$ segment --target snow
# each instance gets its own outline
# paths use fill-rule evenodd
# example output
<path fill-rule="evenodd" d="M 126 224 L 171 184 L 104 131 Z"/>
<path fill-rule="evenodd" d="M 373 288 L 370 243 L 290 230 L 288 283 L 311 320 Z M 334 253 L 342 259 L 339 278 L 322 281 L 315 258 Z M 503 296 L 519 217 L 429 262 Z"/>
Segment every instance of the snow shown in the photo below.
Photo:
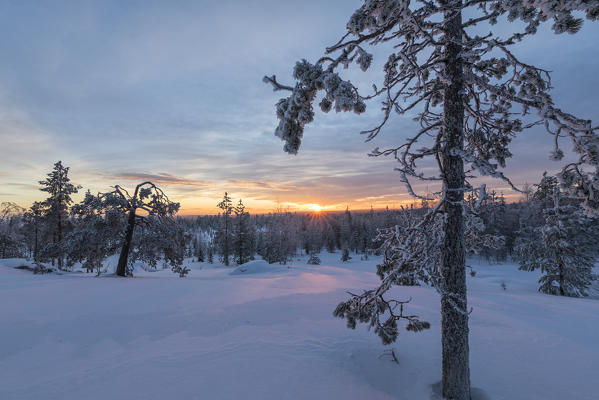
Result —
<path fill-rule="evenodd" d="M 365 261 L 354 255 L 350 262 L 341 263 L 339 254 L 321 253 L 322 265 L 310 267 L 305 256 L 288 266 L 255 261 L 244 265 L 245 272 L 231 277 L 236 268 L 202 263 L 188 263 L 191 271 L 187 278 L 179 278 L 169 270 L 147 271 L 138 268 L 134 279 L 79 273 L 37 275 L 13 268 L 24 260 L 0 260 L 0 399 L 166 399 L 413 399 L 429 399 L 441 372 L 439 299 L 433 288 L 417 287 L 392 289 L 401 298 L 413 297 L 408 309 L 432 323 L 431 329 L 420 333 L 403 331 L 394 348 L 400 364 L 393 363 L 377 337 L 363 327 L 351 331 L 331 314 L 336 304 L 347 297 L 346 292 L 374 287 L 378 281 L 373 269 L 378 257 Z M 492 265 L 470 260 L 478 274 L 468 278 L 471 319 L 471 381 L 479 399 L 598 399 L 597 374 L 599 367 L 599 301 L 595 298 L 566 298 L 537 293 L 538 273 L 518 271 L 514 264 Z"/>
<path fill-rule="evenodd" d="M 281 266 L 277 264 L 270 264 L 263 260 L 254 260 L 241 265 L 236 268 L 230 272 L 230 275 L 245 275 L 267 273 L 278 272 L 285 271 L 286 268 Z"/>

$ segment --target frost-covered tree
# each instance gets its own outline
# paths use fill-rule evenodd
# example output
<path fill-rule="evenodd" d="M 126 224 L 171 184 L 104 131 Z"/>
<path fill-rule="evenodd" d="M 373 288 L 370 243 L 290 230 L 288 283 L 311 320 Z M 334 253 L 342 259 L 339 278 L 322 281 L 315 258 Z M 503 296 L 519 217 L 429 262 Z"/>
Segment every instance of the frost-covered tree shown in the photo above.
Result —
<path fill-rule="evenodd" d="M 593 245 L 596 239 L 595 221 L 591 220 L 583 214 L 581 208 L 566 197 L 559 188 L 555 178 L 545 175 L 539 185 L 534 197 L 540 201 L 551 202 L 543 211 L 544 219 L 544 224 L 529 235 L 521 237 L 517 246 L 521 269 L 531 271 L 540 269 L 544 275 L 539 280 L 540 285 L 539 291 L 550 294 L 563 296 L 578 297 L 586 296 L 588 288 L 596 277 L 592 272 L 596 257 L 595 250 Z"/>
<path fill-rule="evenodd" d="M 489 200 L 484 202 L 481 207 L 480 216 L 485 226 L 485 233 L 493 235 L 503 236 L 506 242 L 510 237 L 513 232 L 507 222 L 506 207 L 505 199 L 503 194 L 497 195 L 494 191 L 489 195 Z M 507 247 L 503 244 L 494 248 L 485 247 L 481 249 L 480 254 L 488 260 L 493 259 L 496 261 L 504 261 L 507 257 Z"/>
<path fill-rule="evenodd" d="M 222 210 L 221 218 L 221 225 L 217 235 L 217 242 L 224 265 L 229 265 L 229 260 L 231 248 L 232 231 L 231 226 L 232 214 L 234 210 L 231 199 L 226 191 L 222 200 L 217 205 L 218 208 Z"/>
<path fill-rule="evenodd" d="M 144 220 L 140 221 L 138 232 L 134 239 L 129 261 L 131 264 L 139 260 L 151 268 L 156 269 L 160 260 L 163 262 L 163 269 L 170 265 L 173 272 L 179 273 L 181 277 L 185 276 L 183 264 L 186 246 L 189 236 L 185 234 L 183 227 L 174 218 L 164 217 L 159 217 L 156 215 L 148 215 Z"/>
<path fill-rule="evenodd" d="M 327 224 L 323 234 L 323 238 L 327 252 L 331 253 L 335 253 L 336 246 L 335 233 L 333 227 L 329 224 Z"/>
<path fill-rule="evenodd" d="M 320 216 L 310 216 L 302 216 L 302 236 L 303 248 L 306 254 L 319 253 L 322 249 L 324 245 L 324 233 L 326 220 Z"/>
<path fill-rule="evenodd" d="M 213 264 L 214 262 L 213 246 L 209 245 L 207 251 L 207 257 L 208 263 Z"/>
<path fill-rule="evenodd" d="M 34 202 L 32 206 L 23 214 L 25 225 L 25 234 L 29 239 L 31 252 L 35 263 L 39 262 L 40 228 L 42 221 L 44 210 L 42 202 Z"/>
<path fill-rule="evenodd" d="M 339 240 L 341 249 L 347 249 L 351 248 L 353 233 L 353 229 L 352 214 L 347 206 L 341 221 L 339 228 Z"/>
<path fill-rule="evenodd" d="M 397 223 L 393 228 L 380 229 L 377 240 L 382 243 L 380 250 L 383 256 L 383 262 L 377 266 L 377 274 L 382 279 L 394 272 L 393 284 L 397 285 L 410 286 L 425 284 L 440 285 L 440 275 L 436 272 L 440 269 L 442 261 L 442 243 L 439 236 L 436 232 L 443 227 L 442 215 L 437 215 L 436 220 L 427 224 L 428 213 L 423 216 L 418 209 L 403 208 L 398 216 Z M 478 213 L 482 199 L 465 205 L 464 226 L 464 244 L 466 253 L 477 254 L 484 248 L 499 248 L 503 243 L 503 237 L 485 233 L 485 226 Z M 398 331 L 380 331 L 388 336 L 384 341 L 397 337 Z M 428 268 L 421 268 L 424 264 Z M 409 241 L 413 241 L 411 246 Z"/>
<path fill-rule="evenodd" d="M 19 257 L 20 255 L 20 246 L 23 237 L 21 233 L 21 217 L 25 211 L 23 208 L 12 202 L 4 202 L 0 204 L 0 258 Z"/>
<path fill-rule="evenodd" d="M 126 216 L 119 209 L 111 207 L 104 207 L 99 199 L 95 197 L 88 190 L 82 203 L 73 205 L 71 209 L 74 229 L 65 236 L 65 247 L 67 258 L 67 266 L 78 262 L 89 272 L 95 272 L 98 277 L 103 270 L 103 266 L 106 258 L 116 253 L 123 242 L 123 233 L 126 227 Z"/>
<path fill-rule="evenodd" d="M 204 243 L 198 238 L 197 237 L 194 243 L 194 254 L 197 258 L 198 263 L 199 262 L 204 262 L 205 260 L 205 256 Z"/>
<path fill-rule="evenodd" d="M 245 206 L 240 198 L 238 205 L 234 208 L 235 218 L 233 232 L 232 242 L 235 253 L 235 262 L 238 264 L 242 264 L 247 262 L 253 257 L 253 239 L 254 235 L 252 231 L 250 215 L 245 209 Z"/>
<path fill-rule="evenodd" d="M 300 225 L 298 220 L 291 213 L 278 210 L 278 213 L 269 214 L 262 229 L 261 236 L 261 246 L 258 253 L 269 263 L 279 262 L 281 264 L 286 264 L 293 255 L 295 255 L 300 243 Z"/>
<path fill-rule="evenodd" d="M 69 208 L 73 201 L 71 195 L 78 192 L 79 186 L 71 184 L 68 175 L 70 167 L 63 166 L 61 160 L 54 164 L 53 170 L 47 174 L 46 180 L 38 182 L 42 186 L 40 190 L 49 193 L 49 197 L 42 203 L 44 207 L 44 213 L 50 224 L 54 225 L 54 237 L 52 253 L 52 258 L 56 257 L 58 262 L 58 268 L 62 269 L 64 260 L 63 235 L 65 222 L 68 218 Z"/>
<path fill-rule="evenodd" d="M 292 154 L 298 153 L 306 124 L 314 119 L 313 105 L 319 92 L 324 93 L 319 103 L 322 111 L 352 111 L 359 114 L 365 112 L 367 100 L 381 99 L 383 118 L 374 128 L 363 132 L 371 141 L 385 128 L 393 113 L 410 115 L 416 122 L 415 132 L 396 147 L 373 151 L 372 156 L 391 155 L 398 161 L 397 169 L 410 194 L 420 198 L 427 197 L 414 192 L 414 179 L 438 183 L 440 191 L 428 199 L 437 201 L 420 224 L 411 228 L 405 240 L 406 255 L 419 251 L 432 251 L 428 243 L 435 243 L 441 262 L 426 252 L 416 265 L 430 272 L 441 297 L 442 329 L 442 395 L 447 399 L 461 400 L 470 399 L 468 306 L 466 293 L 464 227 L 464 193 L 473 190 L 468 177 L 480 175 L 502 179 L 511 185 L 500 169 L 511 155 L 509 145 L 514 135 L 532 126 L 541 125 L 556 139 L 552 158 L 561 159 L 560 138 L 568 136 L 580 158 L 562 169 L 561 178 L 590 210 L 599 205 L 599 138 L 590 121 L 575 117 L 556 107 L 549 93 L 551 85 L 548 71 L 521 61 L 512 49 L 516 43 L 532 37 L 543 22 L 551 20 L 554 33 L 576 33 L 583 23 L 578 14 L 592 20 L 599 19 L 599 0 L 364 0 L 363 4 L 351 17 L 346 26 L 347 31 L 338 42 L 326 49 L 326 55 L 313 63 L 303 60 L 296 64 L 293 75 L 297 82 L 292 86 L 282 84 L 273 76 L 263 78 L 277 90 L 289 91 L 290 95 L 277 103 L 276 112 L 280 122 L 274 134 L 285 141 L 284 150 Z M 378 321 L 382 312 L 394 316 L 389 324 L 374 330 L 384 337 L 394 338 L 398 320 L 406 319 L 392 311 L 402 304 L 383 299 L 404 264 L 400 259 L 395 267 L 385 275 L 379 287 L 341 304 L 349 325 L 356 325 L 352 315 L 367 313 L 370 321 Z M 363 71 L 369 68 L 373 58 L 367 46 L 392 44 L 384 69 L 382 82 L 365 92 L 340 76 L 337 70 L 355 62 Z M 500 21 L 521 21 L 511 33 L 493 32 L 492 27 Z M 426 174 L 431 162 L 438 167 L 436 173 Z M 413 321 L 407 318 L 409 328 L 416 330 Z M 422 232 L 431 232 L 433 238 L 424 236 Z M 584 172 L 584 166 L 591 167 L 591 172 Z M 413 263 L 413 256 L 405 259 Z"/>
<path fill-rule="evenodd" d="M 179 209 L 180 205 L 171 201 L 162 190 L 149 180 L 137 185 L 132 194 L 119 185 L 115 185 L 113 190 L 95 195 L 87 194 L 81 206 L 95 210 L 100 214 L 113 213 L 120 213 L 126 220 L 120 236 L 121 240 L 120 253 L 116 271 L 117 276 L 127 276 L 130 272 L 128 268 L 130 252 L 134 246 L 134 232 L 139 225 L 156 230 L 155 225 L 172 224 L 172 218 Z"/>

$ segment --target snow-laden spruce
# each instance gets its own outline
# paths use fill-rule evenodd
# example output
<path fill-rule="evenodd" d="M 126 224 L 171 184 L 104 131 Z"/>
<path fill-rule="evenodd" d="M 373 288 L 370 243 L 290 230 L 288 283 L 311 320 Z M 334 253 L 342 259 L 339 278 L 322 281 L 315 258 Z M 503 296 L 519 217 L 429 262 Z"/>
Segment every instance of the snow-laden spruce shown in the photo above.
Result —
<path fill-rule="evenodd" d="M 49 197 L 41 203 L 42 211 L 45 218 L 53 222 L 54 227 L 52 234 L 53 239 L 51 243 L 48 243 L 44 250 L 52 259 L 56 258 L 59 270 L 63 268 L 65 253 L 65 243 L 63 242 L 64 232 L 64 227 L 68 218 L 69 207 L 73 202 L 71 194 L 77 193 L 81 187 L 71 183 L 68 176 L 69 168 L 64 166 L 60 160 L 54 164 L 53 170 L 47 174 L 47 179 L 38 182 L 42 186 L 39 190 L 49 193 Z"/>
<path fill-rule="evenodd" d="M 234 211 L 233 202 L 226 191 L 222 200 L 216 206 L 223 211 L 220 217 L 221 221 L 221 225 L 219 230 L 217 233 L 217 244 L 219 248 L 223 263 L 228 266 L 231 248 L 232 234 L 231 223 L 232 215 Z"/>
<path fill-rule="evenodd" d="M 563 156 L 560 139 L 569 136 L 579 159 L 565 166 L 560 175 L 563 184 L 582 200 L 588 212 L 596 212 L 599 205 L 599 135 L 590 121 L 573 116 L 556 107 L 549 93 L 551 82 L 549 72 L 520 60 L 509 47 L 533 36 L 542 22 L 551 21 L 554 33 L 576 33 L 583 23 L 580 14 L 590 20 L 599 19 L 599 0 L 364 0 L 363 4 L 349 19 L 346 32 L 337 43 L 326 49 L 326 55 L 313 63 L 303 60 L 297 63 L 293 75 L 296 81 L 294 87 L 279 83 L 274 75 L 263 79 L 277 90 L 291 91 L 290 95 L 277 103 L 276 112 L 280 122 L 274 133 L 285 142 L 284 150 L 295 155 L 300 147 L 305 127 L 314 117 L 313 105 L 320 90 L 325 94 L 319 105 L 322 110 L 364 112 L 366 100 L 377 99 L 381 101 L 384 115 L 380 124 L 363 132 L 370 141 L 381 132 L 393 113 L 415 115 L 416 129 L 403 143 L 391 148 L 373 150 L 372 156 L 392 155 L 398 163 L 397 169 L 410 194 L 422 198 L 426 196 L 414 192 L 413 180 L 437 181 L 442 190 L 427 198 L 439 200 L 425 219 L 413 232 L 431 230 L 440 249 L 440 282 L 436 286 L 441 295 L 443 364 L 442 395 L 448 399 L 465 400 L 470 398 L 468 330 L 468 312 L 465 280 L 464 193 L 474 190 L 469 183 L 470 176 L 481 175 L 501 179 L 513 187 L 510 181 L 500 170 L 511 155 L 509 145 L 515 134 L 534 126 L 543 126 L 554 139 L 553 159 L 559 160 Z M 388 43 L 394 46 L 385 63 L 383 80 L 368 93 L 360 93 L 358 88 L 337 73 L 339 66 L 347 67 L 354 62 L 363 70 L 369 69 L 372 59 L 365 46 Z M 506 34 L 492 33 L 492 27 L 499 19 L 523 22 L 523 30 Z M 367 309 L 372 321 L 401 303 L 389 303 Z M 404 245 L 407 252 L 423 251 L 421 247 L 408 241 Z M 438 166 L 434 174 L 422 168 L 429 159 Z M 389 287 L 385 282 L 376 290 L 376 296 L 385 294 Z M 424 269 L 429 268 L 427 263 L 415 265 Z M 358 301 L 354 305 L 358 309 L 363 305 Z"/>
<path fill-rule="evenodd" d="M 252 232 L 256 229 L 251 226 L 251 221 L 249 212 L 246 211 L 246 208 L 241 199 L 240 199 L 236 207 L 234 208 L 235 218 L 233 230 L 233 237 L 232 242 L 235 254 L 235 261 L 238 265 L 246 263 L 254 258 L 252 249 L 254 245 L 255 236 Z"/>
<path fill-rule="evenodd" d="M 595 243 L 597 235 L 597 221 L 593 221 L 583 214 L 581 209 L 576 202 L 566 196 L 560 189 L 555 177 L 545 175 L 533 197 L 540 202 L 544 202 L 545 206 L 543 210 L 544 224 L 520 239 L 517 248 L 521 269 L 529 271 L 540 269 L 544 275 L 539 280 L 539 291 L 550 294 L 574 297 L 582 297 L 587 295 L 588 288 L 597 277 L 592 272 L 596 257 Z"/>

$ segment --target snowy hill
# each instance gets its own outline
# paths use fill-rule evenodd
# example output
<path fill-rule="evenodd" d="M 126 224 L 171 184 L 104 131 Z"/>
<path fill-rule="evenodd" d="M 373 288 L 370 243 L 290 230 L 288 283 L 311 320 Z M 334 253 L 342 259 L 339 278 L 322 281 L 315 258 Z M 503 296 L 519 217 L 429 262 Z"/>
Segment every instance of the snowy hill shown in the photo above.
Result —
<path fill-rule="evenodd" d="M 440 379 L 441 368 L 439 299 L 434 290 L 422 287 L 397 288 L 397 297 L 413 299 L 409 309 L 432 323 L 431 329 L 420 333 L 403 332 L 394 348 L 400 364 L 392 362 L 377 338 L 363 327 L 353 331 L 345 328 L 345 322 L 331 316 L 336 304 L 347 297 L 346 291 L 372 288 L 379 280 L 373 272 L 378 259 L 339 261 L 340 254 L 321 254 L 322 266 L 307 266 L 305 257 L 290 266 L 269 265 L 259 261 L 242 266 L 234 277 L 230 275 L 235 268 L 192 262 L 189 277 L 180 279 L 169 270 L 152 272 L 140 270 L 133 280 L 78 273 L 38 275 L 13 268 L 20 262 L 0 260 L 0 399 L 316 399 L 430 399 L 432 385 Z M 478 265 L 476 277 L 468 277 L 471 313 L 471 352 L 472 386 L 483 390 L 489 399 L 598 399 L 597 374 L 599 367 L 599 300 L 547 296 L 536 291 L 538 274 L 518 271 L 515 265 Z"/>

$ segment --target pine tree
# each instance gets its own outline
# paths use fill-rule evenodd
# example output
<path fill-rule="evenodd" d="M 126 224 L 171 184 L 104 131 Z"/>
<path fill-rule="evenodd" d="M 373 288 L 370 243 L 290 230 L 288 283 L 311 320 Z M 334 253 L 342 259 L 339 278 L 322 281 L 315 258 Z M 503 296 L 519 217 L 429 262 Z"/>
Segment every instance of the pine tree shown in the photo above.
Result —
<path fill-rule="evenodd" d="M 414 251 L 428 250 L 433 253 L 422 255 L 422 268 L 430 272 L 441 297 L 442 329 L 442 396 L 454 400 L 470 399 L 470 382 L 464 232 L 464 193 L 475 190 L 465 179 L 473 174 L 495 177 L 511 183 L 500 170 L 511 155 L 508 146 L 513 136 L 531 125 L 525 125 L 513 106 L 521 107 L 521 116 L 536 110 L 540 121 L 555 138 L 554 159 L 562 159 L 563 153 L 558 146 L 560 137 L 569 135 L 580 158 L 562 169 L 561 179 L 584 203 L 588 209 L 599 209 L 599 162 L 596 130 L 589 121 L 579 119 L 556 108 L 548 92 L 551 87 L 548 72 L 520 61 L 509 48 L 516 43 L 535 34 L 541 23 L 550 20 L 555 33 L 576 33 L 583 22 L 572 13 L 580 12 L 593 21 L 599 18 L 599 0 L 563 0 L 515 1 L 491 0 L 469 1 L 463 0 L 364 0 L 363 4 L 351 17 L 347 25 L 347 33 L 314 64 L 304 60 L 296 64 L 293 75 L 297 82 L 292 86 L 279 83 L 274 75 L 263 79 L 277 90 L 290 91 L 291 95 L 277 102 L 276 109 L 279 124 L 274 134 L 285 141 L 284 150 L 296 154 L 302 141 L 305 126 L 314 120 L 313 104 L 319 91 L 325 92 L 319 104 L 322 111 L 352 111 L 360 115 L 366 110 L 365 99 L 382 98 L 383 122 L 364 132 L 370 141 L 384 129 L 393 112 L 412 115 L 418 122 L 418 130 L 403 144 L 384 150 L 375 149 L 371 154 L 375 156 L 393 155 L 398 162 L 397 170 L 409 193 L 421 199 L 426 196 L 415 194 L 413 179 L 440 182 L 441 189 L 435 205 L 420 224 L 410 227 L 406 244 Z M 340 304 L 335 314 L 346 318 L 351 328 L 357 321 L 369 322 L 384 341 L 396 338 L 397 321 L 406 320 L 408 329 L 419 330 L 424 326 L 392 309 L 399 303 L 382 298 L 395 280 L 396 268 L 382 279 L 380 287 Z M 367 44 L 378 45 L 389 42 L 394 44 L 385 64 L 382 87 L 373 85 L 373 93 L 362 94 L 351 82 L 342 79 L 336 71 L 355 62 L 364 72 L 370 67 L 373 57 L 366 49 Z M 499 18 L 522 21 L 525 26 L 523 32 L 478 35 L 482 24 L 497 24 Z M 421 166 L 424 159 L 430 159 L 438 165 L 438 173 L 427 176 Z M 435 250 L 416 240 L 437 243 L 440 263 Z M 589 164 L 596 173 L 584 173 L 582 167 Z M 378 319 L 383 313 L 389 317 L 384 324 Z M 421 234 L 425 231 L 434 234 L 434 239 Z M 401 260 L 395 268 L 404 267 Z"/>
<path fill-rule="evenodd" d="M 21 217 L 25 211 L 23 208 L 12 202 L 4 202 L 0 204 L 0 258 L 4 258 L 17 257 L 21 256 L 21 250 L 22 234 L 20 233 Z"/>
<path fill-rule="evenodd" d="M 327 223 L 324 233 L 324 240 L 326 249 L 328 253 L 334 253 L 336 248 L 336 244 L 334 231 L 331 225 Z"/>
<path fill-rule="evenodd" d="M 520 260 L 520 268 L 529 271 L 540 269 L 544 274 L 539 281 L 540 285 L 539 291 L 549 294 L 574 297 L 586 296 L 588 287 L 596 277 L 592 272 L 595 259 L 593 244 L 595 240 L 594 229 L 595 223 L 586 217 L 582 212 L 581 208 L 569 201 L 560 190 L 556 178 L 545 175 L 539 185 L 534 197 L 538 200 L 552 203 L 543 210 L 544 224 L 531 235 L 520 239 L 518 248 Z"/>
<path fill-rule="evenodd" d="M 340 238 L 341 249 L 345 250 L 351 248 L 353 232 L 352 225 L 352 214 L 347 206 L 346 209 L 341 220 L 339 232 Z"/>
<path fill-rule="evenodd" d="M 231 246 L 231 238 L 232 234 L 231 229 L 231 218 L 234 208 L 231 200 L 226 191 L 223 198 L 217 205 L 218 208 L 222 210 L 221 218 L 222 218 L 221 226 L 217 235 L 217 241 L 224 265 L 229 265 L 229 261 Z"/>
<path fill-rule="evenodd" d="M 208 255 L 208 263 L 212 264 L 214 263 L 213 248 L 211 245 L 209 246 L 208 247 L 208 251 L 207 249 Z"/>
<path fill-rule="evenodd" d="M 204 246 L 202 242 L 201 242 L 199 238 L 196 238 L 195 245 L 195 256 L 197 257 L 197 261 L 200 262 L 205 262 Z"/>
<path fill-rule="evenodd" d="M 68 217 L 69 208 L 73 201 L 71 195 L 78 192 L 79 187 L 70 183 L 70 178 L 68 177 L 69 167 L 63 167 L 61 160 L 54 164 L 53 170 L 47 174 L 47 179 L 38 183 L 43 187 L 39 190 L 49 193 L 49 197 L 42 203 L 44 208 L 44 213 L 46 217 L 54 227 L 54 239 L 52 255 L 57 258 L 58 268 L 62 270 L 65 256 L 63 239 L 64 233 L 64 224 Z"/>
<path fill-rule="evenodd" d="M 38 264 L 39 260 L 40 228 L 44 210 L 41 202 L 34 202 L 30 209 L 24 213 L 24 220 L 26 224 L 30 228 L 26 231 L 30 234 L 32 243 L 31 246 L 34 263 Z"/>
<path fill-rule="evenodd" d="M 250 222 L 250 217 L 249 213 L 245 211 L 245 207 L 240 198 L 237 206 L 234 209 L 235 216 L 232 242 L 235 253 L 235 261 L 238 265 L 248 262 L 253 254 L 252 250 L 253 234 L 251 231 Z"/>

